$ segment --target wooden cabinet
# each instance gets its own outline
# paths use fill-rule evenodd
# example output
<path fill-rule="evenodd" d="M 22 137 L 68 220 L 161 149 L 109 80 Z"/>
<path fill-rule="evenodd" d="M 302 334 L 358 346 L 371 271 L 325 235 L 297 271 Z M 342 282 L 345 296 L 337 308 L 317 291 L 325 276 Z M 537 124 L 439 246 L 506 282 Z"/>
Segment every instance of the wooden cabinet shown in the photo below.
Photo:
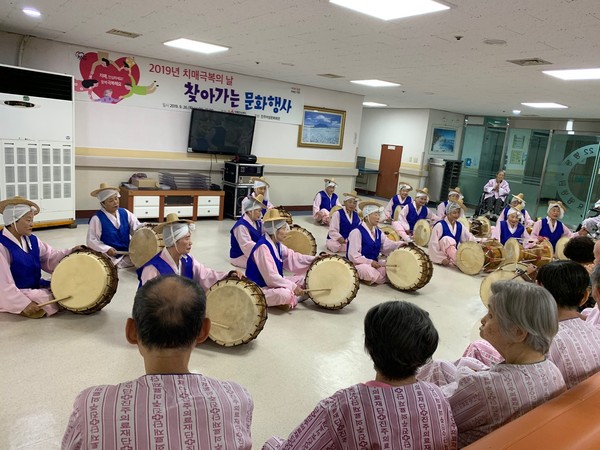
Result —
<path fill-rule="evenodd" d="M 129 210 L 139 219 L 154 219 L 162 222 L 169 213 L 175 213 L 181 218 L 190 218 L 195 221 L 200 217 L 215 217 L 223 221 L 224 191 L 178 190 L 131 190 L 121 186 L 120 191 L 120 206 Z"/>

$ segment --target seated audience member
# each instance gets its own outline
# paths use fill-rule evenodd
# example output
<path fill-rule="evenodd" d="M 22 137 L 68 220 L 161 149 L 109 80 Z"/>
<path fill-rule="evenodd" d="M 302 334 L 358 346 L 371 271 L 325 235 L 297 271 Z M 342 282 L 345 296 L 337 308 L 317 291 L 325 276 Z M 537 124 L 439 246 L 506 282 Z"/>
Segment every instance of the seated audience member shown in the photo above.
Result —
<path fill-rule="evenodd" d="M 356 210 L 358 201 L 361 201 L 354 191 L 353 193 L 343 193 L 343 208 L 335 211 L 331 218 L 326 243 L 326 248 L 335 253 L 341 252 L 346 253 L 348 237 L 351 231 L 359 226 L 361 221 L 359 216 Z"/>
<path fill-rule="evenodd" d="M 132 318 L 127 319 L 124 333 L 128 342 L 137 346 L 144 361 L 146 374 L 134 380 L 119 384 L 95 386 L 84 390 L 77 397 L 62 442 L 62 449 L 108 449 L 115 448 L 148 449 L 153 448 L 176 449 L 190 448 L 201 449 L 223 448 L 232 449 L 252 449 L 251 428 L 253 401 L 247 390 L 235 382 L 222 381 L 189 371 L 189 361 L 194 347 L 208 338 L 211 322 L 205 317 L 206 300 L 201 288 L 189 279 L 172 275 L 153 279 L 138 290 L 134 300 Z"/>
<path fill-rule="evenodd" d="M 510 188 L 508 183 L 505 179 L 505 172 L 502 170 L 497 173 L 495 178 L 488 181 L 483 188 L 484 195 L 483 204 L 483 209 L 482 213 L 490 212 L 492 216 L 496 216 L 500 215 L 507 197 L 510 192 Z"/>
<path fill-rule="evenodd" d="M 62 259 L 79 248 L 56 250 L 36 237 L 33 233 L 34 216 L 40 212 L 39 206 L 33 202 L 18 196 L 0 202 L 0 212 L 5 226 L 0 233 L 0 312 L 5 312 L 22 315 L 31 318 L 40 318 L 46 315 L 50 316 L 59 311 L 59 306 L 55 303 L 41 307 L 37 305 L 50 301 L 54 298 L 50 289 L 50 282 L 42 278 L 41 270 L 51 274 Z"/>
<path fill-rule="evenodd" d="M 253 191 L 251 195 L 252 197 L 257 198 L 258 194 L 263 196 L 262 204 L 263 202 L 264 207 L 261 212 L 264 217 L 267 210 L 274 208 L 274 205 L 270 202 L 269 191 L 269 184 L 264 177 L 252 177 L 251 180 L 253 183 Z"/>
<path fill-rule="evenodd" d="M 594 307 L 583 311 L 582 315 L 587 318 L 585 319 L 587 323 L 591 324 L 600 330 L 600 309 L 599 305 L 600 299 L 600 264 L 596 264 L 596 265 L 591 275 L 592 291 L 592 296 L 596 302 Z"/>
<path fill-rule="evenodd" d="M 378 225 L 383 209 L 379 203 L 370 201 L 359 204 L 363 214 L 363 222 L 355 229 L 350 232 L 347 249 L 347 258 L 355 265 L 359 278 L 369 284 L 384 284 L 387 280 L 384 258 L 380 258 L 380 254 L 387 255 L 401 246 L 406 245 L 403 241 L 396 242 L 391 240 L 379 229 Z"/>
<path fill-rule="evenodd" d="M 461 242 L 470 241 L 478 241 L 467 228 L 462 225 L 458 220 L 462 209 L 460 205 L 456 203 L 450 203 L 447 208 L 447 214 L 445 219 L 439 221 L 433 226 L 428 248 L 430 258 L 433 263 L 445 265 L 455 265 L 457 249 Z"/>
<path fill-rule="evenodd" d="M 303 255 L 288 248 L 282 243 L 289 231 L 289 226 L 279 210 L 273 209 L 267 211 L 263 219 L 264 234 L 255 245 L 248 259 L 245 275 L 263 289 L 268 306 L 286 306 L 292 309 L 296 307 L 297 303 L 306 299 L 303 289 L 306 271 L 315 258 L 314 256 Z M 284 277 L 283 273 L 284 268 L 295 275 Z"/>
<path fill-rule="evenodd" d="M 134 215 L 126 209 L 118 207 L 120 195 L 117 187 L 108 186 L 106 183 L 102 183 L 99 189 L 92 191 L 90 195 L 97 198 L 102 208 L 90 219 L 89 224 L 86 243 L 92 249 L 107 255 L 115 266 L 121 268 L 132 267 L 133 263 L 128 255 L 119 255 L 116 251 L 129 252 L 130 238 L 142 225 Z"/>
<path fill-rule="evenodd" d="M 507 220 L 498 220 L 495 226 L 492 227 L 491 238 L 498 240 L 503 246 L 508 239 L 512 238 L 528 240 L 530 238 L 523 223 L 519 221 L 521 213 L 516 208 L 510 208 L 507 214 Z"/>
<path fill-rule="evenodd" d="M 498 218 L 498 221 L 503 221 L 507 220 L 507 216 L 511 207 L 520 212 L 519 220 L 526 228 L 534 226 L 534 222 L 525 208 L 526 203 L 524 200 L 524 193 L 520 193 L 517 195 L 512 195 L 512 200 L 509 205 L 506 206 Z"/>
<path fill-rule="evenodd" d="M 553 297 L 557 304 L 559 325 L 558 331 L 550 346 L 548 357 L 559 369 L 564 379 L 568 389 L 574 386 L 600 370 L 600 330 L 585 321 L 578 311 L 578 307 L 586 302 L 589 292 L 589 275 L 583 267 L 572 261 L 561 260 L 552 262 L 540 268 L 537 275 L 537 283 L 546 289 Z M 473 357 L 489 365 L 501 363 L 504 359 L 488 342 L 479 340 L 470 345 L 463 356 Z"/>
<path fill-rule="evenodd" d="M 364 323 L 365 349 L 373 361 L 376 374 L 375 379 L 366 383 L 360 383 L 338 391 L 330 397 L 321 401 L 312 412 L 289 436 L 286 441 L 272 436 L 263 446 L 263 450 L 286 449 L 378 449 L 389 448 L 426 449 L 456 449 L 457 432 L 450 408 L 439 387 L 427 382 L 417 381 L 415 376 L 417 369 L 430 359 L 438 345 L 438 334 L 426 311 L 408 302 L 390 301 L 372 307 L 367 313 Z"/>
<path fill-rule="evenodd" d="M 263 207 L 262 196 L 258 194 L 257 198 L 249 197 L 243 199 L 242 204 L 242 209 L 244 213 L 236 222 L 230 231 L 230 263 L 236 267 L 246 268 L 247 260 L 255 244 L 263 234 L 261 218 L 261 211 Z"/>
<path fill-rule="evenodd" d="M 550 201 L 547 210 L 547 217 L 539 220 L 534 224 L 532 231 L 530 234 L 531 238 L 541 240 L 546 239 L 550 241 L 554 249 L 556 249 L 556 244 L 560 238 L 564 236 L 569 237 L 573 236 L 578 233 L 573 232 L 562 223 L 559 219 L 563 218 L 566 208 L 561 201 Z"/>
<path fill-rule="evenodd" d="M 436 221 L 441 219 L 438 216 L 432 213 L 426 206 L 429 200 L 428 191 L 427 187 L 421 190 L 417 188 L 414 201 L 403 207 L 399 215 L 397 221 L 392 221 L 392 226 L 397 233 L 405 240 L 410 240 L 412 236 L 415 224 L 418 220 L 425 219 L 430 221 Z"/>
<path fill-rule="evenodd" d="M 589 234 L 597 236 L 598 232 L 598 228 L 600 227 L 600 213 L 594 217 L 590 217 L 585 219 L 582 223 L 579 232 L 580 235 L 585 236 Z M 593 207 L 596 212 L 600 211 L 600 200 L 598 200 Z"/>
<path fill-rule="evenodd" d="M 437 208 L 437 215 L 441 221 L 444 217 L 445 219 L 447 207 L 449 203 L 456 203 L 463 207 L 462 200 L 464 197 L 461 193 L 460 189 L 461 188 L 457 187 L 449 190 L 448 195 L 448 199 L 445 201 L 440 203 Z M 464 209 L 461 209 L 460 217 L 465 217 Z"/>
<path fill-rule="evenodd" d="M 557 304 L 547 290 L 534 284 L 504 281 L 492 284 L 492 295 L 489 301 L 489 312 L 481 319 L 480 335 L 504 358 L 504 363 L 488 366 L 474 358 L 464 357 L 454 362 L 434 361 L 424 366 L 417 376 L 418 380 L 432 382 L 440 386 L 450 403 L 459 434 L 458 441 L 459 447 L 464 447 L 565 391 L 566 387 L 560 371 L 546 356 L 553 338 L 558 331 Z"/>
<path fill-rule="evenodd" d="M 591 274 L 594 267 L 595 254 L 594 256 L 595 241 L 590 236 L 575 236 L 570 238 L 566 244 L 563 251 L 565 257 L 583 266 Z"/>
<path fill-rule="evenodd" d="M 324 225 L 329 225 L 330 221 L 330 211 L 335 206 L 341 207 L 337 194 L 334 192 L 337 185 L 334 178 L 330 179 L 324 179 L 325 185 L 325 189 L 316 194 L 313 204 L 313 217 L 317 223 Z"/>
<path fill-rule="evenodd" d="M 192 246 L 191 229 L 190 224 L 194 225 L 192 221 L 178 218 L 177 214 L 170 212 L 164 222 L 155 227 L 155 231 L 162 234 L 165 247 L 144 265 L 137 269 L 138 278 L 141 286 L 150 280 L 161 275 L 177 274 L 193 280 L 198 283 L 206 291 L 218 281 L 226 277 L 230 273 L 235 272 L 239 278 L 244 274 L 238 270 L 230 272 L 214 270 L 206 267 L 190 255 Z"/>
<path fill-rule="evenodd" d="M 403 207 L 411 203 L 412 203 L 412 198 L 408 195 L 413 189 L 411 185 L 405 182 L 399 182 L 399 193 L 393 196 L 390 200 L 386 206 L 384 211 L 385 217 L 385 222 L 391 222 L 395 216 L 396 210 L 401 211 Z"/>

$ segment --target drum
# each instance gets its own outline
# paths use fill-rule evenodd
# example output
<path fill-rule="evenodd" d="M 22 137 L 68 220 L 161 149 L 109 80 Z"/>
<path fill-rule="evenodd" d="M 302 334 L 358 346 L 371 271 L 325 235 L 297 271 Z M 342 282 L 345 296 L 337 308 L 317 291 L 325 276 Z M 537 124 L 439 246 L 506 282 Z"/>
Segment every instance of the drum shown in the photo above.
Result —
<path fill-rule="evenodd" d="M 471 275 L 476 275 L 482 271 L 491 272 L 505 263 L 504 248 L 497 240 L 487 240 L 480 243 L 471 241 L 463 242 L 458 246 L 456 257 L 457 259 L 456 264 L 463 273 Z"/>
<path fill-rule="evenodd" d="M 548 241 L 544 241 L 537 243 L 534 247 L 526 249 L 523 246 L 516 238 L 509 238 L 504 245 L 505 253 L 505 259 L 506 263 L 514 263 L 521 262 L 525 264 L 532 264 L 538 267 L 540 267 L 552 261 L 553 249 L 551 243 Z"/>
<path fill-rule="evenodd" d="M 335 212 L 342 209 L 343 208 L 337 205 L 336 205 L 332 207 L 330 211 L 330 217 L 332 217 Z"/>
<path fill-rule="evenodd" d="M 431 226 L 426 219 L 419 219 L 415 224 L 413 231 L 413 236 L 414 242 L 418 245 L 423 247 L 427 246 L 429 241 L 431 237 L 431 233 L 432 231 Z"/>
<path fill-rule="evenodd" d="M 393 227 L 388 225 L 379 225 L 380 230 L 385 234 L 387 238 L 391 240 L 396 242 L 400 240 L 401 240 L 401 238 Z"/>
<path fill-rule="evenodd" d="M 488 218 L 484 216 L 479 216 L 471 221 L 470 228 L 470 232 L 475 236 L 481 238 L 488 238 L 491 234 L 491 224 Z"/>
<path fill-rule="evenodd" d="M 399 206 L 395 208 L 394 214 L 392 219 L 395 221 L 397 221 L 401 212 L 403 208 L 403 206 Z"/>
<path fill-rule="evenodd" d="M 71 297 L 72 298 L 57 302 L 66 309 L 78 314 L 90 314 L 98 311 L 105 307 L 112 299 L 116 291 L 118 283 L 118 276 L 116 267 L 112 264 L 110 258 L 103 254 L 89 249 L 75 251 L 61 260 L 52 274 L 51 283 L 51 290 L 55 298 Z"/>
<path fill-rule="evenodd" d="M 292 225 L 290 230 L 283 241 L 284 245 L 292 250 L 305 255 L 315 256 L 317 252 L 317 245 L 314 236 L 307 230 L 297 225 Z"/>
<path fill-rule="evenodd" d="M 130 242 L 129 251 L 129 256 L 136 268 L 141 267 L 164 248 L 164 243 L 162 238 L 162 234 L 158 234 L 152 230 L 154 229 L 144 227 L 137 230 L 133 235 Z"/>
<path fill-rule="evenodd" d="M 519 263 L 509 263 L 503 265 L 483 279 L 480 288 L 480 298 L 487 309 L 492 292 L 491 287 L 494 282 L 500 281 L 504 281 L 531 282 L 532 280 L 527 274 L 527 266 Z"/>
<path fill-rule="evenodd" d="M 217 344 L 222 346 L 229 347 L 245 344 L 256 338 L 263 328 L 267 318 L 267 305 L 264 294 L 260 287 L 250 280 L 244 278 L 240 279 L 235 276 L 229 276 L 214 284 L 206 293 L 206 317 L 210 319 L 212 323 L 208 337 Z"/>
<path fill-rule="evenodd" d="M 562 237 L 557 241 L 555 255 L 557 259 L 562 260 L 568 260 L 569 258 L 565 257 L 564 250 L 567 243 L 571 238 L 569 237 L 563 236 L 565 237 Z"/>
<path fill-rule="evenodd" d="M 312 262 L 308 269 L 305 280 L 307 293 L 314 303 L 323 308 L 333 310 L 342 309 L 352 301 L 356 296 L 360 285 L 358 274 L 353 264 L 346 259 L 336 255 L 325 255 L 317 258 Z"/>
<path fill-rule="evenodd" d="M 457 222 L 460 222 L 463 227 L 465 227 L 470 230 L 471 226 L 471 224 L 469 220 L 466 217 L 462 216 L 457 219 Z"/>
<path fill-rule="evenodd" d="M 283 206 L 279 206 L 275 209 L 279 210 L 281 216 L 285 218 L 286 222 L 291 226 L 293 224 L 293 220 L 291 215 Z"/>
<path fill-rule="evenodd" d="M 409 245 L 395 250 L 387 257 L 386 274 L 391 284 L 400 291 L 414 291 L 419 289 L 426 285 L 431 279 L 433 274 L 433 265 L 428 255 L 421 249 L 413 245 Z"/>

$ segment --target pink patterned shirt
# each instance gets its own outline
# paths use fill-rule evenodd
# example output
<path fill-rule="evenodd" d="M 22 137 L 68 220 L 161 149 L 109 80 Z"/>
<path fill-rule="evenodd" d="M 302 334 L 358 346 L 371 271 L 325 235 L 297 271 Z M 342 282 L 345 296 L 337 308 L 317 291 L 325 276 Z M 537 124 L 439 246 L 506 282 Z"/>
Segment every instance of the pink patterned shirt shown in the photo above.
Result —
<path fill-rule="evenodd" d="M 251 449 L 251 428 L 253 401 L 246 389 L 236 383 L 221 381 L 198 374 L 167 374 L 163 375 L 147 375 L 125 383 L 92 387 L 81 392 L 77 398 L 62 443 L 62 449 L 183 449 Z"/>
<path fill-rule="evenodd" d="M 263 446 L 263 450 L 284 449 L 397 449 L 401 447 L 409 449 L 456 449 L 457 431 L 449 406 L 442 392 L 437 386 L 424 382 L 417 382 L 409 385 L 396 387 L 374 381 L 366 384 L 359 384 L 340 390 L 330 397 L 321 401 L 309 416 L 285 440 L 275 437 L 270 438 Z"/>

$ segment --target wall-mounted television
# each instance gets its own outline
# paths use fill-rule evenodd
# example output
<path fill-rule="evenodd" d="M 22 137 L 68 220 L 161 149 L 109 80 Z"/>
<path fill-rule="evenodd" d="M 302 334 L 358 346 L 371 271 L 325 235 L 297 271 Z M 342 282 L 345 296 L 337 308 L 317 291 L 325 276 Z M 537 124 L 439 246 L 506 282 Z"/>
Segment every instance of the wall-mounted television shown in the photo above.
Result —
<path fill-rule="evenodd" d="M 230 155 L 250 155 L 251 153 L 256 116 L 254 116 L 199 109 L 192 109 L 188 140 L 188 152 L 221 154 Z"/>

